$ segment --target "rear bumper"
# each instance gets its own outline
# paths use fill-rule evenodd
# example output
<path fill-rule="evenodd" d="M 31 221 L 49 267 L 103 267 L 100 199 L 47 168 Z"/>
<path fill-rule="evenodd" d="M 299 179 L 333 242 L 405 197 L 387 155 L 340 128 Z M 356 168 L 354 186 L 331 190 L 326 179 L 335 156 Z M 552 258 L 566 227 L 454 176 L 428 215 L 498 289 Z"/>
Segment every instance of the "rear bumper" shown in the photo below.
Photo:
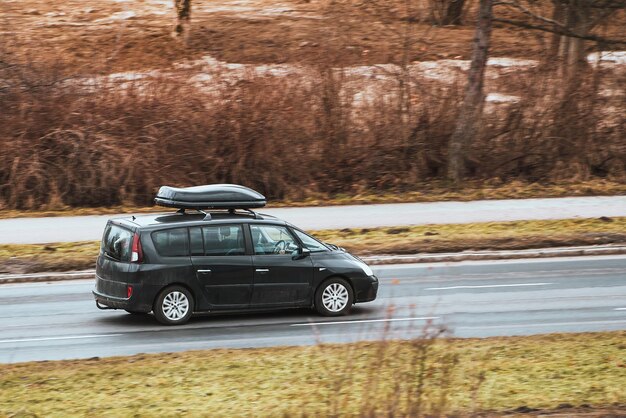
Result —
<path fill-rule="evenodd" d="M 133 300 L 133 297 L 129 298 L 121 298 L 103 294 L 93 290 L 92 293 L 96 302 L 107 307 L 115 309 L 119 309 L 130 310 L 138 312 L 150 312 L 152 309 L 151 304 L 141 303 L 141 301 Z"/>

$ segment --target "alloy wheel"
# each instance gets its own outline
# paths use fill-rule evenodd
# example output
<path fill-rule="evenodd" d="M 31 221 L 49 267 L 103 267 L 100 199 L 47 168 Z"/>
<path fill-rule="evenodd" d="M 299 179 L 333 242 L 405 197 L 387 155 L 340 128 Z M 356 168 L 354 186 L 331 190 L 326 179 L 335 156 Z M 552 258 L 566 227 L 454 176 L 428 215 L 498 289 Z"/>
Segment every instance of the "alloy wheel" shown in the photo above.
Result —
<path fill-rule="evenodd" d="M 349 295 L 348 291 L 345 286 L 340 283 L 332 283 L 323 290 L 322 295 L 322 302 L 325 308 L 331 312 L 338 312 L 344 309 L 347 304 L 349 299 Z"/>

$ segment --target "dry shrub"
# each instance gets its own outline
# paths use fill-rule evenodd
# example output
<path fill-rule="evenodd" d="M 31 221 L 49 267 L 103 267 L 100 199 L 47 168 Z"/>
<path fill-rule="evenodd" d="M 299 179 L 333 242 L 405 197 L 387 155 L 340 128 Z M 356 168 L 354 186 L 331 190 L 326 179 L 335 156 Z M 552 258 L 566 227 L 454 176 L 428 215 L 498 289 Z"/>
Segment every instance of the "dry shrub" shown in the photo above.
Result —
<path fill-rule="evenodd" d="M 315 384 L 318 393 L 304 399 L 301 408 L 305 412 L 300 416 L 331 417 L 349 416 L 354 417 L 420 417 L 453 416 L 458 406 L 458 398 L 464 396 L 473 399 L 470 413 L 478 409 L 477 395 L 484 380 L 484 373 L 479 370 L 469 372 L 459 365 L 459 353 L 447 349 L 450 340 L 441 337 L 450 335 L 446 329 L 428 320 L 421 326 L 411 323 L 405 331 L 407 338 L 404 343 L 399 343 L 389 322 L 385 323 L 378 341 L 373 342 L 347 345 L 338 354 L 336 345 L 327 346 L 318 340 L 317 349 L 322 356 L 328 359 L 319 373 L 324 378 Z M 456 393 L 451 389 L 463 385 L 468 393 Z M 367 372 L 357 375 L 353 370 L 361 368 Z M 393 306 L 388 311 L 388 317 L 392 318 Z M 406 366 L 398 367 L 398 362 L 402 362 Z"/>
<path fill-rule="evenodd" d="M 357 104 L 354 100 L 355 84 L 348 85 L 344 72 L 328 67 L 307 70 L 306 74 L 277 77 L 248 73 L 243 79 L 231 80 L 224 73 L 221 87 L 208 90 L 191 84 L 189 74 L 181 73 L 122 82 L 85 80 L 74 76 L 68 79 L 63 68 L 11 65 L 0 59 L 0 103 L 0 208 L 50 208 L 66 206 L 149 205 L 158 187 L 165 184 L 182 186 L 224 182 L 241 183 L 259 190 L 272 199 L 300 199 L 312 193 L 331 194 L 415 190 L 421 183 L 444 178 L 446 162 L 446 149 L 462 90 L 457 88 L 444 88 L 417 81 L 397 85 L 411 89 L 410 94 L 385 94 Z M 545 73 L 539 72 L 510 80 L 508 88 L 521 94 L 519 102 L 486 114 L 479 137 L 468 156 L 471 178 L 478 179 L 545 181 L 607 177 L 619 181 L 625 179 L 624 121 L 617 116 L 619 108 L 607 116 L 608 102 L 598 94 L 597 74 L 586 75 L 577 90 L 565 95 Z"/>

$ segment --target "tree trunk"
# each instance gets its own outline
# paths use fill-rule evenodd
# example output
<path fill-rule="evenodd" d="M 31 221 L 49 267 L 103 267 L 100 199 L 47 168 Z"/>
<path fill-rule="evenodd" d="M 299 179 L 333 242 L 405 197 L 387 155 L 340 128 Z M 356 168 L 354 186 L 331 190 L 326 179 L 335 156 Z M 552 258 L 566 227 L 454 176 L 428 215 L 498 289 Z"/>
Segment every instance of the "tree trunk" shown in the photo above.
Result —
<path fill-rule="evenodd" d="M 174 3 L 176 15 L 176 19 L 173 34 L 174 37 L 178 38 L 182 38 L 185 42 L 187 41 L 190 23 L 191 7 L 191 0 L 174 0 Z"/>
<path fill-rule="evenodd" d="M 484 74 L 488 58 L 492 21 L 492 12 L 493 0 L 480 0 L 478 19 L 473 44 L 472 57 L 464 99 L 451 137 L 448 146 L 448 179 L 460 185 L 465 173 L 465 156 L 468 145 L 472 142 L 475 135 L 477 122 L 482 113 L 482 107 L 484 100 L 483 86 L 484 82 Z"/>
<path fill-rule="evenodd" d="M 562 35 L 554 33 L 551 35 L 550 52 L 549 56 L 546 56 L 545 59 L 549 61 L 553 61 L 554 57 L 560 57 L 560 49 L 561 39 Z M 552 20 L 559 22 L 564 22 L 564 7 L 560 0 L 553 0 L 553 7 Z M 556 66 L 553 68 L 557 68 Z"/>
<path fill-rule="evenodd" d="M 559 74 L 564 82 L 569 85 L 576 84 L 578 77 L 587 65 L 585 53 L 585 40 L 580 38 L 562 35 L 559 37 L 558 56 Z M 560 4 L 560 13 L 562 17 L 562 21 L 568 30 L 582 36 L 588 35 L 592 27 L 592 10 L 589 10 L 585 5 L 575 1 L 571 1 L 565 4 Z"/>
<path fill-rule="evenodd" d="M 442 20 L 443 25 L 462 25 L 462 14 L 465 0 L 450 0 L 447 6 L 447 8 Z"/>

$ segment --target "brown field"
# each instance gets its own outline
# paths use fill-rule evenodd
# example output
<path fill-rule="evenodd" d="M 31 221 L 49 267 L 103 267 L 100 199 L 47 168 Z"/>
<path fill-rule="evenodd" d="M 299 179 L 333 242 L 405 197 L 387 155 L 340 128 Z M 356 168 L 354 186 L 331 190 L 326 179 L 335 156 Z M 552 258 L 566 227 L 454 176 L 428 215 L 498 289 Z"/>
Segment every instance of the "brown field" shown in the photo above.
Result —
<path fill-rule="evenodd" d="M 186 49 L 170 36 L 174 14 L 171 0 L 135 0 L 123 1 L 65 0 L 61 2 L 39 0 L 3 1 L 3 38 L 10 43 L 10 50 L 22 62 L 61 61 L 79 72 L 113 72 L 170 67 L 175 62 L 210 55 L 221 61 L 247 64 L 292 63 L 316 65 L 332 56 L 334 66 L 398 63 L 403 52 L 401 34 L 404 28 L 403 21 L 394 18 L 392 9 L 399 4 L 391 0 L 380 1 L 381 9 L 374 9 L 356 1 L 298 0 L 271 1 L 267 0 L 192 1 L 192 31 Z M 465 24 L 458 27 L 436 27 L 429 22 L 427 0 L 411 1 L 417 21 L 410 27 L 416 39 L 408 58 L 412 61 L 447 59 L 469 59 L 476 2 L 470 2 L 465 14 Z M 492 56 L 536 59 L 545 52 L 549 35 L 496 24 L 493 36 Z M 623 15 L 599 32 L 606 36 L 620 37 L 626 20 Z M 510 12 L 500 9 L 498 15 L 509 16 Z"/>
<path fill-rule="evenodd" d="M 430 21 L 427 1 L 410 2 L 411 10 L 401 9 L 397 0 L 360 3 L 349 1 L 248 1 L 194 2 L 191 32 L 187 45 L 171 37 L 172 15 L 170 0 L 51 1 L 3 1 L 0 53 L 0 150 L 0 209 L 56 210 L 71 207 L 150 206 L 155 190 L 162 184 L 185 185 L 228 182 L 241 183 L 259 190 L 275 201 L 348 200 L 353 196 L 401 196 L 438 187 L 460 195 L 465 193 L 446 184 L 447 144 L 459 106 L 472 36 L 475 2 L 470 4 L 462 27 L 436 27 Z M 560 188 L 564 185 L 603 182 L 620 185 L 626 181 L 625 65 L 605 63 L 584 74 L 576 90 L 566 95 L 551 69 L 548 34 L 498 25 L 493 36 L 492 60 L 487 73 L 487 100 L 477 139 L 467 152 L 468 180 L 474 188 L 506 187 L 516 183 Z M 606 37 L 622 38 L 626 18 L 622 10 L 596 31 Z M 600 48 L 589 42 L 589 53 Z"/>

